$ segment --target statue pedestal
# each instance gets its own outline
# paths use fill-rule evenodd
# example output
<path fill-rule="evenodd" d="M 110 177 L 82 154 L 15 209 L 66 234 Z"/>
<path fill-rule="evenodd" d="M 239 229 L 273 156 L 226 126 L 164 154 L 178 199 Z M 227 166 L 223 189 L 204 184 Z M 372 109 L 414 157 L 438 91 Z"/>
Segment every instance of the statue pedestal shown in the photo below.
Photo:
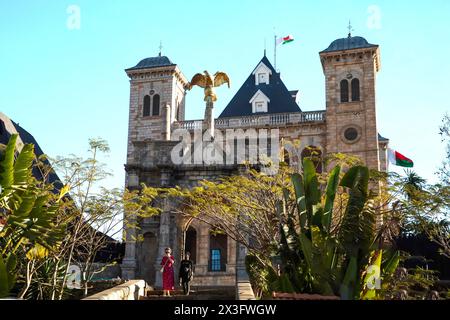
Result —
<path fill-rule="evenodd" d="M 214 105 L 212 101 L 207 101 L 206 104 L 205 116 L 204 119 L 203 130 L 209 130 L 211 134 L 212 137 L 214 137 L 214 131 L 215 127 L 214 124 L 215 124 L 213 111 Z"/>

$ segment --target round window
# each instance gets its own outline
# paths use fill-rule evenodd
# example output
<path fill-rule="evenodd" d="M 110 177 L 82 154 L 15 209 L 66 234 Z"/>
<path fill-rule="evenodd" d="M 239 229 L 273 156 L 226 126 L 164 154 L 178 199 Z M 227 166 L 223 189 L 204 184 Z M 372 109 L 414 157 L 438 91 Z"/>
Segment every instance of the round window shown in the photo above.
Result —
<path fill-rule="evenodd" d="M 156 92 L 154 90 L 150 90 L 149 94 L 152 95 Z"/>
<path fill-rule="evenodd" d="M 356 128 L 350 127 L 345 130 L 344 135 L 345 139 L 349 141 L 355 141 L 358 137 L 358 132 Z"/>

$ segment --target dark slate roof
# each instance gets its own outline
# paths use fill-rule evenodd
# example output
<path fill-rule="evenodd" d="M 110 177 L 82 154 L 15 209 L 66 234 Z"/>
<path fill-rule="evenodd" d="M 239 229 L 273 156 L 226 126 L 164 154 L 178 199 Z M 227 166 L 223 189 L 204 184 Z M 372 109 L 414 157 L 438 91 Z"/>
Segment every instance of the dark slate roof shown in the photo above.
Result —
<path fill-rule="evenodd" d="M 268 106 L 268 114 L 294 112 L 301 112 L 300 108 L 294 100 L 292 96 L 280 78 L 280 74 L 276 72 L 269 60 L 265 55 L 255 68 L 262 62 L 269 68 L 271 69 L 272 73 L 269 80 L 269 85 L 265 84 L 255 85 L 255 79 L 253 74 L 250 75 L 220 115 L 219 118 L 224 117 L 232 117 L 253 115 L 250 101 L 257 91 L 260 90 L 270 99 Z"/>
<path fill-rule="evenodd" d="M 173 64 L 167 56 L 158 56 L 156 57 L 150 57 L 142 60 L 135 66 L 131 68 L 126 69 L 126 71 L 133 70 L 143 69 L 159 67 L 166 66 L 173 66 L 176 64 Z"/>
<path fill-rule="evenodd" d="M 44 153 L 35 139 L 32 135 L 18 124 L 11 120 L 11 121 L 24 144 L 33 144 L 35 153 L 37 157 L 39 157 L 44 154 Z M 0 120 L 0 143 L 5 145 L 8 144 L 10 138 L 12 133 L 6 130 L 5 126 L 2 120 Z M 52 172 L 48 178 L 48 182 L 53 183 L 55 188 L 55 192 L 61 189 L 62 185 L 59 178 L 56 173 Z M 34 167 L 33 170 L 33 174 L 36 179 L 41 180 L 43 179 L 42 173 L 38 168 Z M 44 163 L 50 166 L 50 162 L 47 160 L 45 160 Z"/>
<path fill-rule="evenodd" d="M 381 142 L 387 142 L 390 140 L 384 137 L 379 134 L 378 135 L 378 141 Z"/>
<path fill-rule="evenodd" d="M 349 36 L 350 37 L 338 39 L 332 42 L 328 48 L 321 52 L 330 52 L 337 51 L 354 49 L 361 48 L 365 48 L 378 47 L 378 45 L 370 44 L 365 38 L 357 36 L 353 37 Z"/>
<path fill-rule="evenodd" d="M 1 119 L 0 120 L 0 144 L 7 145 L 10 137 L 11 135 L 11 133 L 7 131 L 5 125 Z"/>
<path fill-rule="evenodd" d="M 45 154 L 33 136 L 27 131 L 18 124 L 12 121 L 18 133 L 24 144 L 33 144 L 35 153 L 37 157 Z M 53 183 L 56 190 L 60 190 L 62 188 L 62 184 L 57 174 L 53 171 L 48 178 L 48 183 Z M 38 180 L 42 180 L 43 178 L 42 174 L 38 168 L 34 167 L 33 170 L 33 174 Z M 43 161 L 45 165 L 51 166 L 50 162 L 47 159 Z"/>

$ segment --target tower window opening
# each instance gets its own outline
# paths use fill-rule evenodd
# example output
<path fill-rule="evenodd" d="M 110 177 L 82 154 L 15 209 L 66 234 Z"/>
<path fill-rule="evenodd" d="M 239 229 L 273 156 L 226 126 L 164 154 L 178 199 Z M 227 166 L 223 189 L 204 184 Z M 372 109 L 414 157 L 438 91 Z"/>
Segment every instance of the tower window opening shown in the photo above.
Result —
<path fill-rule="evenodd" d="M 340 88 L 341 102 L 349 102 L 349 85 L 347 80 L 345 79 L 340 82 Z"/>
<path fill-rule="evenodd" d="M 360 83 L 359 79 L 355 78 L 354 78 L 351 83 L 352 95 L 352 101 L 360 101 Z"/>
<path fill-rule="evenodd" d="M 160 112 L 160 96 L 157 94 L 153 96 L 153 104 L 152 115 L 155 116 L 159 116 Z"/>
<path fill-rule="evenodd" d="M 150 99 L 151 99 L 149 95 L 147 95 L 144 97 L 143 108 L 143 116 L 145 117 L 150 116 Z"/>

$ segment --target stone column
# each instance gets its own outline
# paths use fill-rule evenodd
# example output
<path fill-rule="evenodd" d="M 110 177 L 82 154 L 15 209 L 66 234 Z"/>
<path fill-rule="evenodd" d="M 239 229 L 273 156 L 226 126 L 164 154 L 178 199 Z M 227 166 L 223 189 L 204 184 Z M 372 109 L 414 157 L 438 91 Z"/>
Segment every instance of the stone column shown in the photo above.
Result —
<path fill-rule="evenodd" d="M 163 113 L 165 118 L 164 119 L 164 125 L 163 140 L 164 140 L 168 141 L 171 140 L 171 108 L 169 104 L 165 104 Z"/>
<path fill-rule="evenodd" d="M 200 223 L 197 232 L 197 255 L 196 272 L 198 275 L 202 275 L 208 272 L 209 247 L 209 226 L 204 223 Z"/>
<path fill-rule="evenodd" d="M 207 101 L 206 103 L 206 107 L 204 121 L 204 130 L 210 130 L 211 136 L 214 137 L 214 128 L 215 130 L 214 123 L 214 119 L 213 108 L 214 106 L 212 101 Z"/>
<path fill-rule="evenodd" d="M 127 228 L 125 225 L 124 228 L 126 234 L 125 255 L 122 262 L 121 266 L 122 274 L 122 278 L 129 280 L 135 279 L 136 273 L 137 264 L 136 257 L 136 228 L 132 227 Z M 131 226 L 135 223 L 135 218 L 129 218 Z"/>
<path fill-rule="evenodd" d="M 246 269 L 245 263 L 245 259 L 247 255 L 247 248 L 243 245 L 237 242 L 236 247 L 236 279 L 243 280 L 248 280 L 249 278 Z M 237 222 L 239 225 L 240 223 L 239 218 Z M 249 238 L 247 235 L 247 240 L 248 242 Z"/>
<path fill-rule="evenodd" d="M 123 227 L 125 234 L 125 255 L 122 262 L 121 266 L 122 274 L 122 278 L 127 279 L 135 279 L 137 266 L 136 249 L 136 229 L 134 226 L 136 222 L 136 217 L 127 217 L 127 213 L 124 211 L 124 216 L 130 226 L 128 228 L 125 224 Z M 139 186 L 139 179 L 138 174 L 134 171 L 127 172 L 126 188 L 135 188 Z"/>
<path fill-rule="evenodd" d="M 160 216 L 159 240 L 158 252 L 157 252 L 155 264 L 156 275 L 155 278 L 155 287 L 162 287 L 162 274 L 160 271 L 161 265 L 160 265 L 162 257 L 164 253 L 164 249 L 170 246 L 170 212 L 164 209 Z"/>
<path fill-rule="evenodd" d="M 248 280 L 248 275 L 246 269 L 245 262 L 245 258 L 247 254 L 247 248 L 241 244 L 237 243 L 236 254 L 236 275 L 238 279 L 243 280 Z"/>
<path fill-rule="evenodd" d="M 155 278 L 155 287 L 162 287 L 162 274 L 160 271 L 161 267 L 160 265 L 162 257 L 164 253 L 164 249 L 170 246 L 170 207 L 167 199 L 163 199 L 161 204 L 162 206 L 162 211 L 160 215 L 159 238 L 158 252 L 157 252 L 155 264 L 156 275 Z M 161 169 L 161 187 L 168 187 L 170 182 L 170 169 Z"/>

